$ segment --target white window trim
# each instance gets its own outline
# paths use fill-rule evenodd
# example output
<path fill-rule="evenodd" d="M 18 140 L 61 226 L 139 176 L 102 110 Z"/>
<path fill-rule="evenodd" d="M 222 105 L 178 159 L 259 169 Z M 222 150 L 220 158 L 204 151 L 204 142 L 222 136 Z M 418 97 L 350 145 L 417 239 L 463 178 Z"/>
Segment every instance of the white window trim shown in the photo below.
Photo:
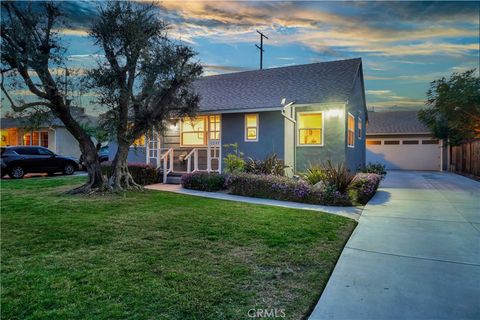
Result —
<path fill-rule="evenodd" d="M 358 117 L 357 130 L 357 138 L 360 140 L 362 140 L 363 130 L 363 125 L 362 118 L 360 117 Z M 359 129 L 358 131 L 360 125 L 361 127 L 361 132 Z"/>
<path fill-rule="evenodd" d="M 355 117 L 349 112 L 348 111 L 347 118 L 347 147 L 352 148 L 356 147 L 355 146 L 355 138 L 356 136 L 355 131 Z M 348 127 L 349 117 L 352 117 L 354 122 L 353 125 L 353 144 L 351 145 L 349 144 L 348 139 L 348 135 L 349 131 L 350 131 Z"/>
<path fill-rule="evenodd" d="M 296 122 L 297 120 L 296 130 L 295 134 L 297 135 L 296 144 L 296 146 L 301 147 L 323 147 L 324 145 L 324 138 L 325 124 L 324 126 L 325 121 L 325 117 L 324 111 L 306 111 L 302 112 L 298 112 Z M 322 116 L 321 140 L 322 140 L 320 144 L 300 144 L 300 138 L 299 129 L 300 131 L 299 124 L 298 126 L 300 116 L 304 114 L 321 114 Z"/>
<path fill-rule="evenodd" d="M 180 134 L 180 147 L 184 147 L 199 148 L 206 147 L 208 144 L 207 135 L 209 134 L 208 132 L 209 120 L 208 115 L 206 118 L 203 114 L 198 116 L 194 118 L 202 117 L 204 121 L 204 128 L 203 133 L 205 136 L 203 140 L 204 140 L 204 144 L 200 145 L 201 144 L 190 145 L 184 144 L 183 141 L 183 127 L 184 119 L 180 119 L 179 126 L 180 126 L 179 130 Z M 189 132 L 197 132 L 195 131 L 186 131 Z M 200 132 L 199 130 L 198 133 Z"/>
<path fill-rule="evenodd" d="M 244 141 L 247 142 L 258 142 L 259 138 L 259 114 L 257 113 L 245 113 L 244 118 Z M 250 115 L 255 115 L 256 117 L 256 139 L 248 139 L 247 128 L 247 116 Z"/>

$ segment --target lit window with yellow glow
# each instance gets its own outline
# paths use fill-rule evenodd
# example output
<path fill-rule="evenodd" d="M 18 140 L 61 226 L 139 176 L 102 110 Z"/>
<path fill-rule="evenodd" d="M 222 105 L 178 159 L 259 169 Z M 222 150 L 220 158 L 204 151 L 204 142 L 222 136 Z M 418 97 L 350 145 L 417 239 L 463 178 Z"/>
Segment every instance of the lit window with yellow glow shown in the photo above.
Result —
<path fill-rule="evenodd" d="M 142 136 L 134 140 L 133 144 L 131 145 L 134 147 L 144 147 L 145 145 L 145 135 L 142 135 Z"/>
<path fill-rule="evenodd" d="M 348 114 L 348 123 L 347 142 L 347 146 L 350 147 L 354 147 L 355 133 L 355 120 L 354 116 L 349 113 Z"/>
<path fill-rule="evenodd" d="M 210 140 L 219 140 L 220 138 L 220 115 L 211 115 L 213 116 L 209 116 L 209 126 L 210 136 Z"/>
<path fill-rule="evenodd" d="M 323 145 L 323 113 L 298 113 L 298 145 Z"/>
<path fill-rule="evenodd" d="M 48 132 L 46 131 L 30 131 L 32 132 L 28 132 L 23 135 L 23 144 L 25 145 L 42 146 L 48 148 Z"/>
<path fill-rule="evenodd" d="M 245 117 L 245 141 L 258 141 L 258 114 L 246 114 Z"/>
<path fill-rule="evenodd" d="M 186 118 L 182 120 L 181 125 L 181 146 L 206 146 L 206 138 L 207 134 L 206 129 L 206 117 L 198 117 L 196 118 Z"/>

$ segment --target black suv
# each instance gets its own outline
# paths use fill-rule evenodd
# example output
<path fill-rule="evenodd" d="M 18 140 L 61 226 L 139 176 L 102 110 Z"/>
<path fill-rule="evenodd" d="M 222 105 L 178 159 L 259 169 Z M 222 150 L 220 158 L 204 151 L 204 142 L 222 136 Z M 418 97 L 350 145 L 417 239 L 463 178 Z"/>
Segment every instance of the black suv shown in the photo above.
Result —
<path fill-rule="evenodd" d="M 43 147 L 33 146 L 17 146 L 13 147 L 1 147 L 1 175 L 2 177 L 7 174 L 14 179 L 20 179 L 27 173 L 45 173 L 52 174 L 58 172 L 62 172 L 67 175 L 73 174 L 79 167 L 78 162 L 75 158 L 57 155 L 48 149 Z"/>

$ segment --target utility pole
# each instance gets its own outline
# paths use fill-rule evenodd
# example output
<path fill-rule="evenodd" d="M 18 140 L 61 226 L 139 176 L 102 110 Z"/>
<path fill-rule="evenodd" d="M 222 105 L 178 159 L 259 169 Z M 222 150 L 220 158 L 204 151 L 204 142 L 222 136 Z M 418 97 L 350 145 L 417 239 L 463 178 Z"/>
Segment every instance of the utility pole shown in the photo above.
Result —
<path fill-rule="evenodd" d="M 260 35 L 260 45 L 259 47 L 256 43 L 255 45 L 260 51 L 260 70 L 264 69 L 263 68 L 263 51 L 264 53 L 263 44 L 263 38 L 269 39 L 268 38 L 268 37 L 261 32 L 257 30 L 257 34 L 258 32 Z"/>

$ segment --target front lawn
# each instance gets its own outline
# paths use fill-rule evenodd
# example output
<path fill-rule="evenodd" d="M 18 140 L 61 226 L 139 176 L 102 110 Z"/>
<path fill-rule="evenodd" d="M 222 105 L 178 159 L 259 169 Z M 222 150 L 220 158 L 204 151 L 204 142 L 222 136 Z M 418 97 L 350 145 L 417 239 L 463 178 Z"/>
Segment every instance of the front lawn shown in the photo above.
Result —
<path fill-rule="evenodd" d="M 215 200 L 155 191 L 135 192 L 105 197 L 72 197 L 61 192 L 83 182 L 84 177 L 61 177 L 57 178 L 40 178 L 1 182 L 1 319 L 233 319 L 248 318 L 247 313 L 250 309 L 284 309 L 287 319 L 299 319 L 307 316 L 317 301 L 343 247 L 357 223 L 347 218 L 322 213 Z"/>

